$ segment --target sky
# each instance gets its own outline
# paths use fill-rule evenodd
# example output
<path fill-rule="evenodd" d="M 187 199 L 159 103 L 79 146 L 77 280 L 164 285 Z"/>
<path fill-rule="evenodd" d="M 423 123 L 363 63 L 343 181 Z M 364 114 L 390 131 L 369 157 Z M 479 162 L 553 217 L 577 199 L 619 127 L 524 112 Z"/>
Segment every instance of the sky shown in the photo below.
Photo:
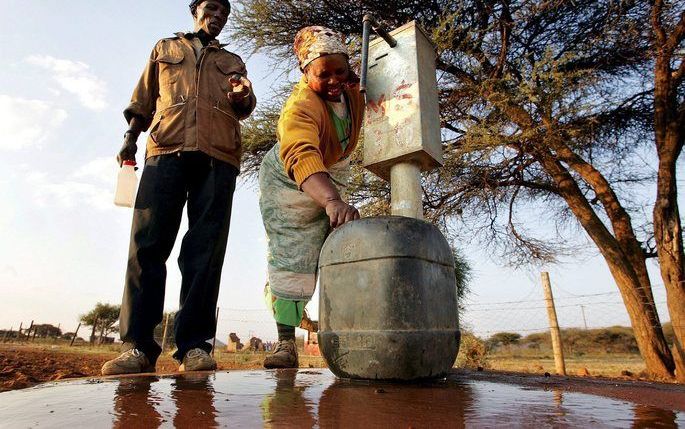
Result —
<path fill-rule="evenodd" d="M 112 204 L 118 165 L 114 162 L 127 128 L 122 113 L 155 42 L 176 32 L 192 30 L 192 20 L 187 8 L 188 0 L 103 0 L 37 1 L 0 0 L 4 14 L 0 15 L 0 130 L 0 293 L 0 330 L 34 322 L 58 325 L 66 332 L 75 330 L 80 314 L 86 313 L 98 302 L 121 303 L 132 211 Z M 524 333 L 547 327 L 539 271 L 550 271 L 562 327 L 625 325 L 629 322 L 607 267 L 590 245 L 575 259 L 556 266 L 512 269 L 493 259 L 487 251 L 466 241 L 461 246 L 474 271 L 462 324 L 485 336 L 500 330 L 515 330 Z M 242 178 L 235 195 L 228 250 L 224 265 L 219 302 L 218 338 L 224 342 L 229 332 L 236 332 L 244 341 L 254 334 L 266 340 L 276 338 L 276 328 L 264 306 L 262 291 L 266 278 L 266 239 L 258 207 L 257 184 Z M 268 100 L 283 74 L 265 54 L 250 55 L 246 48 L 224 40 L 230 50 L 244 57 L 258 100 Z M 176 263 L 180 241 L 187 225 L 184 219 L 175 248 L 169 260 L 165 311 L 177 310 L 181 278 Z M 649 263 L 662 322 L 668 320 L 662 283 L 655 264 Z M 317 295 L 308 308 L 313 315 L 318 314 Z M 144 134 L 139 140 L 139 148 L 144 147 Z M 581 231 L 577 240 L 586 240 Z M 142 165 L 142 149 L 137 160 Z"/>

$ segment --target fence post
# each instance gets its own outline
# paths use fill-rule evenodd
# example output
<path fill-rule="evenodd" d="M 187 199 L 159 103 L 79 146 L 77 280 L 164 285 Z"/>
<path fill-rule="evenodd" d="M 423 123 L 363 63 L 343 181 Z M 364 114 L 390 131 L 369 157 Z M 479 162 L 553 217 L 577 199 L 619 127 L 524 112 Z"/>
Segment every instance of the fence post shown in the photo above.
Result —
<path fill-rule="evenodd" d="M 586 322 L 586 317 L 584 309 L 584 305 L 580 305 L 582 314 L 583 321 L 584 323 L 584 327 L 586 331 L 588 329 L 587 320 Z"/>
<path fill-rule="evenodd" d="M 21 336 L 23 324 L 23 322 L 20 322 L 20 326 L 18 331 L 17 340 L 20 341 L 21 341 Z"/>
<path fill-rule="evenodd" d="M 552 293 L 550 280 L 548 272 L 542 272 L 542 281 L 548 316 L 554 356 L 556 372 L 560 375 L 566 375 L 565 365 L 562 346 L 562 342 Z"/>
<path fill-rule="evenodd" d="M 212 346 L 212 357 L 214 357 L 215 349 L 216 337 L 216 333 L 218 328 L 219 312 L 219 308 L 217 305 L 216 312 L 216 316 L 215 331 Z"/>
<path fill-rule="evenodd" d="M 80 321 L 76 329 L 70 343 L 69 347 L 73 346 L 75 339 L 76 338 L 81 325 Z"/>
<path fill-rule="evenodd" d="M 32 320 L 29 327 L 27 332 L 26 335 L 26 342 L 28 342 L 30 340 L 31 332 L 32 329 L 34 324 L 34 321 Z"/>
<path fill-rule="evenodd" d="M 166 314 L 164 329 L 163 332 L 163 337 L 161 346 L 162 350 L 162 353 L 164 353 L 166 344 L 168 328 L 169 317 L 169 313 Z"/>

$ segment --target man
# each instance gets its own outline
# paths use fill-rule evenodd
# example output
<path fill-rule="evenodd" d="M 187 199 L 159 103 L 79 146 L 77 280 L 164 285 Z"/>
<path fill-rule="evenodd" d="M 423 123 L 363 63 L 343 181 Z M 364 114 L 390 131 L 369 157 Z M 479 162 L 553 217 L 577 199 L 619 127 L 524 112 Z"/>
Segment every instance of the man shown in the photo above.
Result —
<path fill-rule="evenodd" d="M 129 255 L 120 319 L 120 333 L 125 352 L 102 366 L 104 375 L 136 373 L 153 371 L 161 349 L 153 338 L 154 328 L 162 321 L 167 261 L 175 241 L 186 201 L 189 226 L 182 243 L 178 264 L 182 275 L 180 306 L 175 318 L 176 359 L 181 362 L 180 371 L 213 370 L 217 364 L 210 356 L 211 346 L 208 342 L 216 332 L 215 311 L 230 222 L 232 200 L 241 154 L 240 126 L 238 121 L 249 116 L 257 103 L 247 76 L 245 65 L 238 56 L 225 50 L 216 39 L 226 24 L 230 11 L 229 0 L 195 0 L 189 5 L 194 21 L 194 32 L 160 40 L 155 46 L 142 76 L 124 113 L 129 125 L 118 159 L 119 163 L 135 160 L 136 142 L 140 133 L 149 129 L 144 166 L 134 210 Z"/>

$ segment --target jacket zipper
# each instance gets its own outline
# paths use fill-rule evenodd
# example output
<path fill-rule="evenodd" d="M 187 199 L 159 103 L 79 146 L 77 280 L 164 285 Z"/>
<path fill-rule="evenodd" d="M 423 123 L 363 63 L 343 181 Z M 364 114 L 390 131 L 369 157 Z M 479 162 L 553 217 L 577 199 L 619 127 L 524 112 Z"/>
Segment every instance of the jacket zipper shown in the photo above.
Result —
<path fill-rule="evenodd" d="M 214 105 L 213 108 L 225 115 L 237 121 L 237 118 L 232 114 L 218 107 L 218 105 Z"/>

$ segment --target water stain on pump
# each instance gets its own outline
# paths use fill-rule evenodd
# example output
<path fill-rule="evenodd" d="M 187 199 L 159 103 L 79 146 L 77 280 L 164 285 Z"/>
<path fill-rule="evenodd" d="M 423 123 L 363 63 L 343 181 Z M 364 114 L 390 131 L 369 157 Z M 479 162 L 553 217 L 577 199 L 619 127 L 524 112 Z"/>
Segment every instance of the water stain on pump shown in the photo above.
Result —
<path fill-rule="evenodd" d="M 445 379 L 426 383 L 398 384 L 336 379 L 329 370 L 277 370 L 182 374 L 167 376 L 140 376 L 103 379 L 101 383 L 90 383 L 84 380 L 48 384 L 29 389 L 0 394 L 0 427 L 106 427 L 127 428 L 190 427 L 194 428 L 231 427 L 361 427 L 368 428 L 395 427 L 604 427 L 677 427 L 685 424 L 685 405 L 678 411 L 595 395 L 475 379 L 465 373 L 451 374 Z M 607 382 L 603 389 L 610 393 L 613 385 Z"/>

